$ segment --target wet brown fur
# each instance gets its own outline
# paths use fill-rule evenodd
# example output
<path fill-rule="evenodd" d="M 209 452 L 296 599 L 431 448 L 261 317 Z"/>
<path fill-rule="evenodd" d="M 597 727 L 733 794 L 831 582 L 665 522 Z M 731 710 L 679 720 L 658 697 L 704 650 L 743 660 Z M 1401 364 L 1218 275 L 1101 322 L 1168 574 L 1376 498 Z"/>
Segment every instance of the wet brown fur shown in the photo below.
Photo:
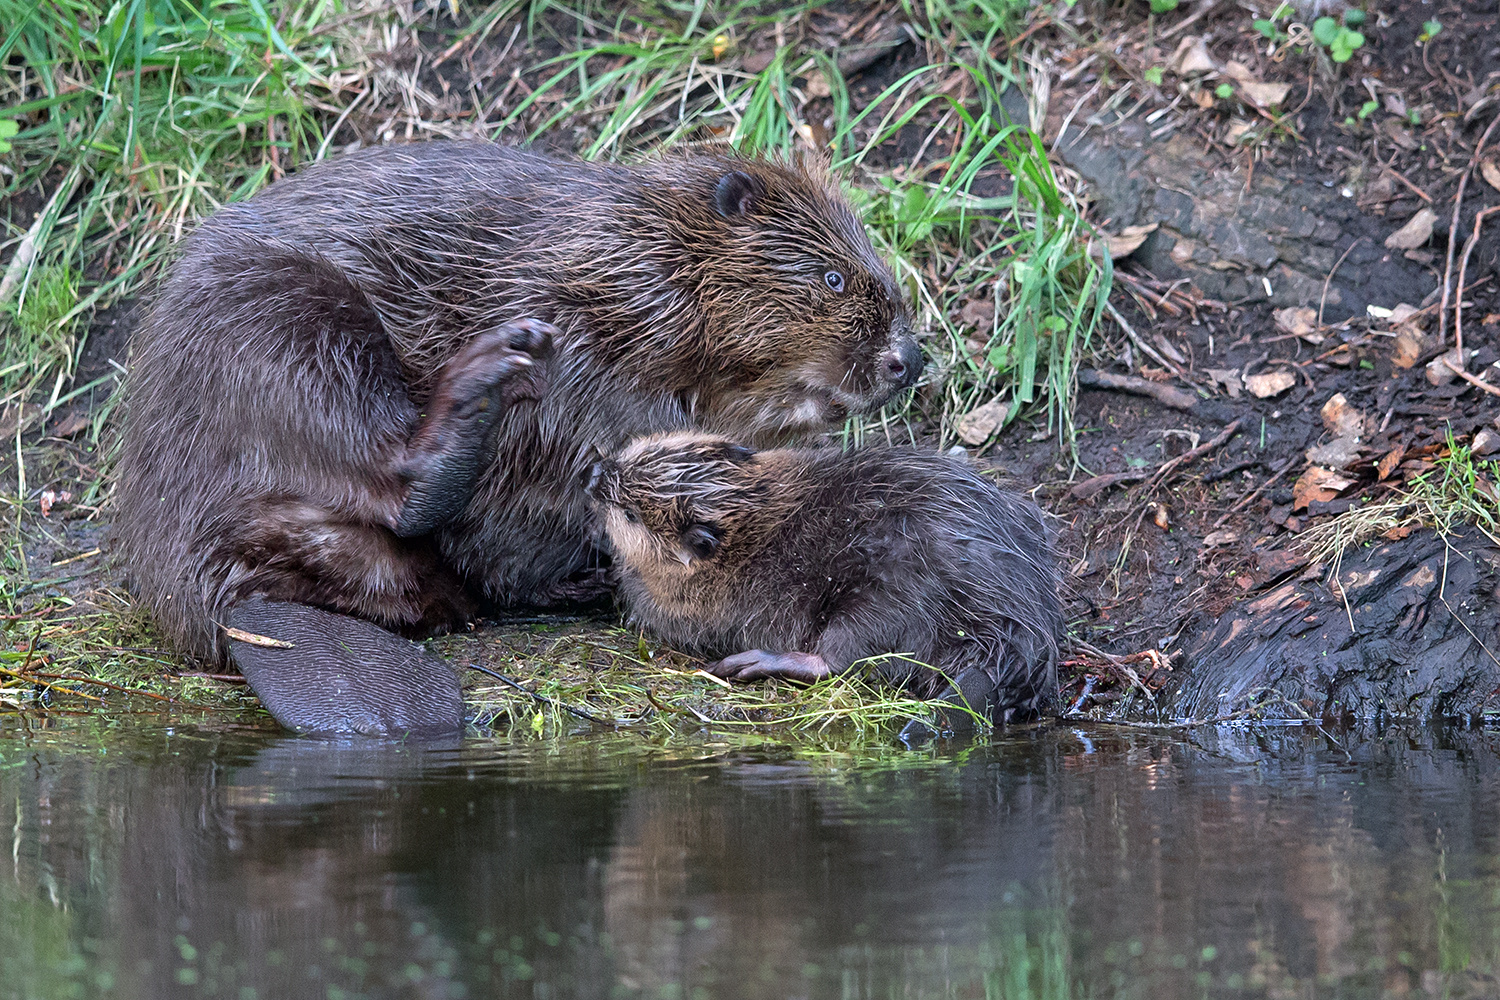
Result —
<path fill-rule="evenodd" d="M 753 649 L 815 654 L 836 673 L 867 657 L 906 653 L 877 662 L 881 673 L 926 698 L 946 693 L 950 679 L 968 693 L 981 690 L 998 718 L 1038 714 L 1056 699 L 1056 653 L 1063 625 L 1056 562 L 1041 513 L 1032 502 L 996 487 L 968 462 L 910 448 L 880 448 L 849 452 L 828 448 L 788 448 L 756 452 L 724 437 L 684 432 L 640 438 L 597 468 L 590 488 L 604 512 L 603 522 L 621 570 L 620 594 L 632 619 L 682 651 L 714 659 Z"/>
<path fill-rule="evenodd" d="M 186 243 L 133 344 L 126 437 L 116 490 L 117 538 L 134 588 L 180 650 L 210 660 L 224 654 L 216 628 L 226 609 L 253 594 L 357 615 L 402 632 L 425 632 L 467 620 L 481 604 L 546 603 L 597 560 L 582 482 L 593 458 L 638 435 L 677 428 L 709 428 L 764 442 L 803 437 L 884 402 L 914 374 L 888 371 L 891 356 L 914 357 L 906 309 L 892 276 L 829 180 L 815 168 L 715 155 L 679 156 L 634 166 L 561 161 L 482 143 L 435 142 L 363 151 L 312 167 L 210 217 Z M 492 447 L 471 490 L 430 532 L 402 528 L 423 463 L 452 436 L 445 414 L 487 377 L 504 386 Z M 553 325 L 551 355 L 528 360 L 484 339 L 526 317 Z M 848 278 L 843 294 L 834 293 L 822 275 L 832 267 Z M 726 212 L 725 177 L 737 176 Z"/>

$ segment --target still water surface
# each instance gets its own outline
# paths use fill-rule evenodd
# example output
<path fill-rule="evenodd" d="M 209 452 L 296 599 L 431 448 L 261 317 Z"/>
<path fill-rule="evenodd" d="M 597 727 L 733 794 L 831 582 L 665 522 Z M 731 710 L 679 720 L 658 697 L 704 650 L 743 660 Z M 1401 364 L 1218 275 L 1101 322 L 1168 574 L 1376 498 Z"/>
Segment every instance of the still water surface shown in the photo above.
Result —
<path fill-rule="evenodd" d="M 395 997 L 932 998 L 1500 996 L 1500 733 L 1327 733 L 1303 728 L 1169 732 L 1059 726 L 921 750 L 807 744 L 576 735 L 563 741 L 480 740 L 440 749 L 321 742 L 283 736 L 253 725 L 198 719 L 30 720 L 0 717 L 0 827 L 10 838 L 0 890 L 0 997 Z"/>

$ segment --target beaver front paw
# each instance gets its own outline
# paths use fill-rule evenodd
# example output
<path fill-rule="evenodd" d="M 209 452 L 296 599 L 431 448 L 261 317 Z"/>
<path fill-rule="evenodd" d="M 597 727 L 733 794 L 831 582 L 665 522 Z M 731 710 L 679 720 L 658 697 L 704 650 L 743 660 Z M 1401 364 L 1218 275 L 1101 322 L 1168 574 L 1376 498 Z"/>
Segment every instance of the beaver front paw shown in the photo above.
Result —
<path fill-rule="evenodd" d="M 409 537 L 428 533 L 448 522 L 468 504 L 480 472 L 493 452 L 492 434 L 506 410 L 523 399 L 538 400 L 547 388 L 538 362 L 550 354 L 555 328 L 537 319 L 513 321 L 472 339 L 444 367 L 439 382 L 395 472 L 407 482 L 407 494 L 393 527 L 398 536 Z"/>

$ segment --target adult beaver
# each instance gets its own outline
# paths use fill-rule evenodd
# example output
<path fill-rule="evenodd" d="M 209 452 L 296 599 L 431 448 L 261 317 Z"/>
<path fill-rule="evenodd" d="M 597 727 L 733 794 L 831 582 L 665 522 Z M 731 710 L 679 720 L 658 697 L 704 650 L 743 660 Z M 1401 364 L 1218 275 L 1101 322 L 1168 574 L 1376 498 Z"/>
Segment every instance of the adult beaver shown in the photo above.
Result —
<path fill-rule="evenodd" d="M 846 453 L 832 448 L 789 448 L 757 452 L 723 437 L 691 431 L 643 437 L 595 467 L 589 489 L 603 510 L 603 523 L 620 568 L 622 597 L 632 619 L 682 651 L 720 660 L 707 668 L 718 676 L 744 681 L 776 675 L 813 682 L 871 658 L 881 674 L 921 697 L 960 698 L 998 721 L 1032 717 L 1051 707 L 1057 695 L 1056 655 L 1063 624 L 1058 570 L 1041 513 L 1031 501 L 1001 490 L 966 462 L 910 448 L 879 448 Z"/>
<path fill-rule="evenodd" d="M 674 156 L 633 166 L 564 161 L 485 143 L 438 142 L 371 149 L 318 164 L 210 217 L 187 242 L 134 338 L 127 422 L 117 490 L 117 538 L 135 590 L 179 651 L 210 662 L 232 657 L 280 721 L 301 729 L 457 727 L 457 686 L 446 666 L 393 635 L 360 627 L 358 657 L 326 642 L 332 612 L 419 635 L 468 621 L 482 605 L 546 604 L 591 589 L 591 514 L 581 486 L 592 459 L 643 433 L 702 427 L 762 442 L 795 439 L 879 406 L 917 379 L 922 360 L 897 283 L 829 179 L 813 167 L 713 154 Z M 441 706 L 383 704 L 400 689 L 442 691 Z M 351 708 L 374 677 L 383 694 Z"/>

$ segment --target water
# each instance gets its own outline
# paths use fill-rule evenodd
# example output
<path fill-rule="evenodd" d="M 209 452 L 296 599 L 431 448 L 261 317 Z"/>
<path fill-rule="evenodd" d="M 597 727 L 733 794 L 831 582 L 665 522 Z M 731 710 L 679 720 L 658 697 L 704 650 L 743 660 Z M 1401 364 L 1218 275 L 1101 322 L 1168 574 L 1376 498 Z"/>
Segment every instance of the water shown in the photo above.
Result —
<path fill-rule="evenodd" d="M 916 998 L 1500 996 L 1500 734 L 1328 734 L 1301 728 L 1175 732 L 1056 727 L 963 746 L 838 752 L 837 746 L 608 735 L 545 742 L 473 740 L 442 749 L 319 743 L 213 719 L 29 719 L 0 717 L 0 830 L 10 838 L 0 882 L 0 997 L 407 997 Z"/>

